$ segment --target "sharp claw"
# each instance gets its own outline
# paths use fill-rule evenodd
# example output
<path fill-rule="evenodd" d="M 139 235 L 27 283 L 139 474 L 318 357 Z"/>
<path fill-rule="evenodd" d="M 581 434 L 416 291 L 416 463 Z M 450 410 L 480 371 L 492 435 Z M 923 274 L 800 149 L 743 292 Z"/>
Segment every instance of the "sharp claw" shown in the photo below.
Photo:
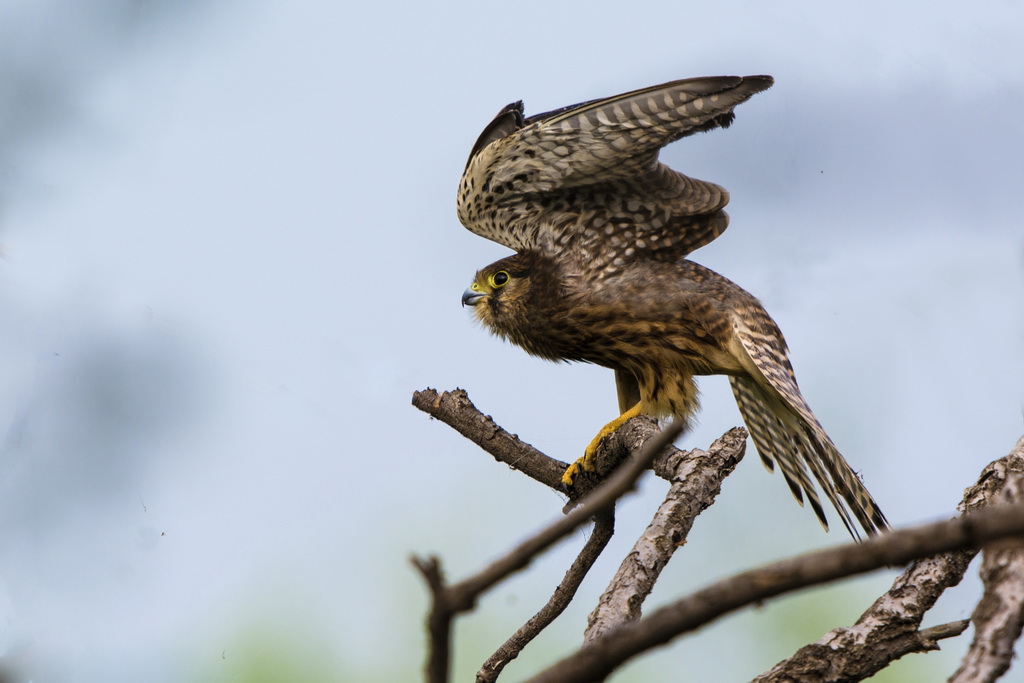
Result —
<path fill-rule="evenodd" d="M 594 460 L 594 455 L 589 447 L 583 456 L 567 467 L 561 478 L 562 485 L 566 487 L 571 487 L 576 476 L 581 472 L 591 472 L 595 471 Z"/>
<path fill-rule="evenodd" d="M 579 465 L 579 461 L 577 461 L 568 466 L 562 476 L 561 481 L 563 486 L 567 488 L 572 487 L 574 478 L 578 474 L 580 469 Z"/>
<path fill-rule="evenodd" d="M 586 448 L 583 456 L 567 467 L 561 478 L 562 485 L 567 489 L 572 487 L 575 477 L 581 472 L 594 472 L 596 468 L 595 463 L 597 451 L 605 438 L 613 433 L 628 420 L 640 414 L 641 403 L 638 403 L 609 423 L 593 438 Z"/>

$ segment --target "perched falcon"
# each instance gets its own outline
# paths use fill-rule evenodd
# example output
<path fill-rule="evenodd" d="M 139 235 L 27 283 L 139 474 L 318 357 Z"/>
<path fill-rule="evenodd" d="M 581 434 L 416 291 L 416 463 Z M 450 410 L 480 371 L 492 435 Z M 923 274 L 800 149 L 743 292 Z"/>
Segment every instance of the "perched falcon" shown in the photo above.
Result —
<path fill-rule="evenodd" d="M 754 297 L 730 281 L 684 257 L 722 234 L 728 223 L 724 188 L 677 173 L 657 160 L 661 147 L 694 133 L 730 125 L 734 107 L 774 84 L 769 76 L 685 79 L 524 118 L 521 101 L 504 107 L 476 141 L 459 185 L 457 204 L 460 222 L 473 232 L 517 251 L 479 271 L 461 300 L 474 308 L 476 318 L 494 333 L 545 359 L 591 362 L 615 370 L 621 415 L 598 433 L 581 459 L 568 468 L 562 480 L 569 486 L 580 468 L 586 469 L 601 439 L 638 414 L 690 419 L 699 406 L 695 375 L 726 374 L 763 463 L 771 470 L 776 462 L 797 501 L 807 500 L 826 530 L 828 525 L 812 476 L 855 539 L 854 517 L 869 535 L 888 528 L 885 516 L 820 425 L 800 393 L 780 330 Z"/>

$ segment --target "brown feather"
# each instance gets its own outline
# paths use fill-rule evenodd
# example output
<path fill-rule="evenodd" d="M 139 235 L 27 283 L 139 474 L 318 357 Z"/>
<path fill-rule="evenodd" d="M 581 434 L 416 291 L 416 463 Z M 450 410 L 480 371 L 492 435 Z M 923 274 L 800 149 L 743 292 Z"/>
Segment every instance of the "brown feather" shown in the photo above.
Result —
<path fill-rule="evenodd" d="M 494 333 L 545 359 L 594 363 L 615 370 L 620 412 L 637 405 L 643 414 L 691 419 L 699 405 L 695 375 L 727 374 L 741 412 L 763 462 L 770 470 L 777 466 L 797 501 L 807 502 L 826 529 L 828 524 L 818 491 L 834 506 L 851 535 L 857 536 L 854 519 L 869 535 L 887 528 L 886 518 L 812 413 L 799 390 L 781 331 L 756 299 L 729 280 L 683 257 L 725 230 L 727 193 L 716 185 L 689 178 L 657 162 L 657 151 L 667 143 L 698 131 L 729 124 L 735 106 L 772 84 L 769 77 L 725 77 L 674 82 L 523 119 L 520 104 L 507 106 L 478 139 L 460 184 L 459 217 L 469 229 L 519 252 L 482 269 L 464 299 L 474 305 L 477 319 Z"/>

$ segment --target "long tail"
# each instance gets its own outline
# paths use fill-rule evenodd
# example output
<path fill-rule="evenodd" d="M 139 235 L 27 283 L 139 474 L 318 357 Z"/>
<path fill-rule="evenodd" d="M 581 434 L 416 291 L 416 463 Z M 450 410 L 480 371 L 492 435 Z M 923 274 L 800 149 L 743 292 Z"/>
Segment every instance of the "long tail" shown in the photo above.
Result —
<path fill-rule="evenodd" d="M 827 530 L 828 524 L 825 513 L 809 475 L 808 470 L 839 514 L 844 526 L 855 539 L 860 539 L 853 518 L 870 536 L 889 527 L 883 513 L 863 484 L 802 401 L 799 409 L 794 409 L 785 398 L 763 387 L 750 377 L 732 376 L 730 382 L 739 407 L 763 463 L 772 472 L 776 463 L 796 499 L 803 505 L 805 496 L 818 519 Z"/>

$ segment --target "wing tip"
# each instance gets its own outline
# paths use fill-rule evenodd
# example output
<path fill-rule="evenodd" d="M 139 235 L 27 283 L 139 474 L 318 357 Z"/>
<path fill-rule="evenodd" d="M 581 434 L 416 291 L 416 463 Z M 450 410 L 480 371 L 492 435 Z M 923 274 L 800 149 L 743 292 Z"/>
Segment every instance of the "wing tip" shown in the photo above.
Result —
<path fill-rule="evenodd" d="M 483 130 L 474 144 L 467 161 L 467 168 L 470 161 L 483 149 L 493 142 L 508 136 L 524 126 L 524 105 L 522 100 L 518 100 L 503 107 L 494 118 Z"/>
<path fill-rule="evenodd" d="M 750 75 L 741 77 L 741 82 L 749 86 L 753 93 L 764 91 L 774 86 L 775 81 L 772 76 L 763 74 L 761 75 Z"/>

